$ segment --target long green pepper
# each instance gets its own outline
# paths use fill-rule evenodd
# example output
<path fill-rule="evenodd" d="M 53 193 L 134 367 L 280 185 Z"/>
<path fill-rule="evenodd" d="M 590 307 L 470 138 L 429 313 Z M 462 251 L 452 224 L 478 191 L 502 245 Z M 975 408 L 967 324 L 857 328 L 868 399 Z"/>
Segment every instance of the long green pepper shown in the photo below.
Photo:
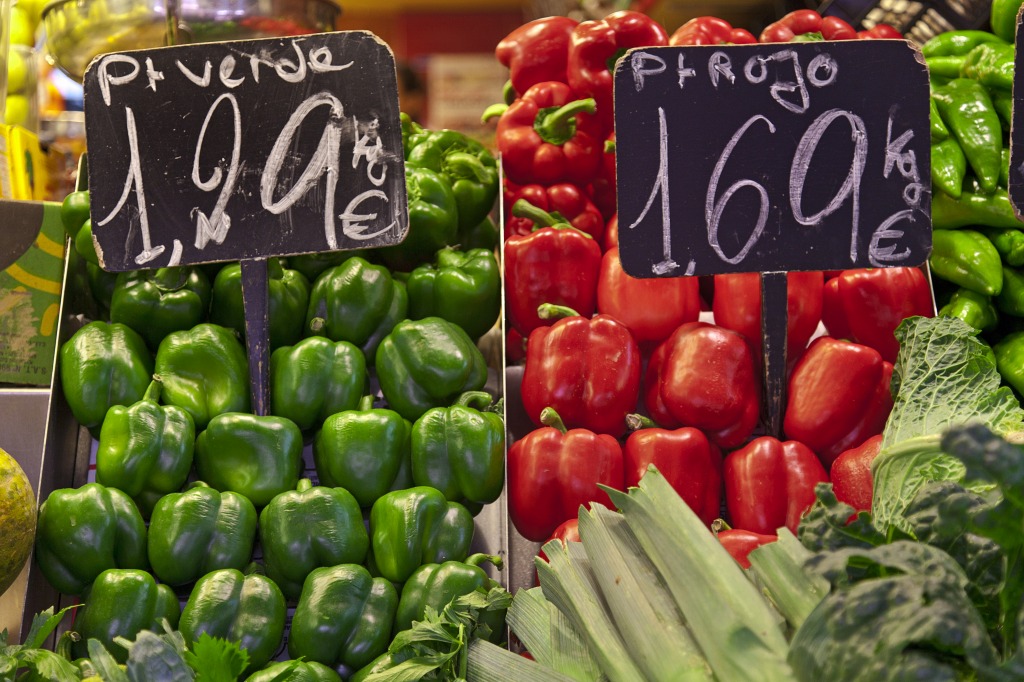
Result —
<path fill-rule="evenodd" d="M 961 146 L 971 168 L 986 192 L 994 192 L 998 185 L 1001 164 L 1002 136 L 1001 124 L 986 88 L 970 78 L 955 78 L 945 85 L 935 88 L 932 95 L 943 119 Z"/>

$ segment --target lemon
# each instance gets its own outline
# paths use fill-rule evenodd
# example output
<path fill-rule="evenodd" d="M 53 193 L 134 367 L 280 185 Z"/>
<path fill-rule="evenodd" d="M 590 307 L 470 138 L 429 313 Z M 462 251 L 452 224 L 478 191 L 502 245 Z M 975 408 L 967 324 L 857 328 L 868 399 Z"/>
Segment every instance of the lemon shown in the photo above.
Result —
<path fill-rule="evenodd" d="M 4 548 L 0 555 L 0 594 L 4 593 L 13 583 L 21 571 L 30 554 L 34 541 L 37 513 L 33 489 L 25 473 L 14 458 L 0 448 L 0 547 Z"/>
<path fill-rule="evenodd" d="M 25 58 L 22 53 L 22 50 L 12 47 L 8 53 L 7 76 L 7 89 L 8 93 L 19 93 L 25 88 L 28 77 L 28 65 Z"/>
<path fill-rule="evenodd" d="M 33 26 L 33 22 L 28 12 L 18 4 L 11 8 L 10 19 L 10 44 L 17 45 L 34 46 L 35 42 L 35 32 Z"/>
<path fill-rule="evenodd" d="M 24 95 L 13 94 L 7 96 L 4 117 L 4 123 L 11 125 L 20 125 L 25 126 L 28 121 L 30 110 L 28 98 Z"/>

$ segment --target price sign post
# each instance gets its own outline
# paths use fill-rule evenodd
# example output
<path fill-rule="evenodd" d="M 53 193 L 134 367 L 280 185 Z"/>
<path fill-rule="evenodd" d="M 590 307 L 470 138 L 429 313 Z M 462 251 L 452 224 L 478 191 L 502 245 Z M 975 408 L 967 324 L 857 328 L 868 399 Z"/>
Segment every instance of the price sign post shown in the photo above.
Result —
<path fill-rule="evenodd" d="M 762 272 L 762 323 L 768 432 L 779 437 L 784 404 L 787 271 L 921 265 L 931 249 L 929 109 L 928 75 L 921 52 L 906 41 L 883 40 L 725 46 L 634 48 L 618 62 L 615 72 L 615 97 L 620 255 L 624 270 L 634 277 L 669 277 L 746 272 Z"/>
<path fill-rule="evenodd" d="M 84 83 L 93 236 L 102 267 L 114 272 L 240 259 L 254 405 L 258 414 L 267 414 L 268 380 L 268 257 L 380 247 L 400 243 L 409 229 L 395 63 L 391 50 L 370 32 L 352 31 L 273 39 L 189 45 L 102 55 L 91 62 Z"/>

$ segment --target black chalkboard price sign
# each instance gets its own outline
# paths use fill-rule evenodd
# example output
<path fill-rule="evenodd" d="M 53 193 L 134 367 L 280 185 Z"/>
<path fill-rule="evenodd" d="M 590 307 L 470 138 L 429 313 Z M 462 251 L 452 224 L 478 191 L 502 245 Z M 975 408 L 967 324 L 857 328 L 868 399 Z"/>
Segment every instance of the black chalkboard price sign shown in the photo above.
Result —
<path fill-rule="evenodd" d="M 1013 101 L 1011 113 L 1010 148 L 1008 191 L 1010 202 L 1018 219 L 1024 221 L 1024 62 L 1024 56 L 1020 48 L 1024 40 L 1024 7 L 1018 11 L 1015 35 L 1014 71 L 1013 76 Z"/>
<path fill-rule="evenodd" d="M 90 64 L 84 83 L 93 233 L 104 269 L 113 271 L 382 246 L 400 243 L 407 231 L 407 208 L 395 62 L 389 47 L 369 32 L 353 31 L 284 38 L 177 46 L 102 55 Z"/>
<path fill-rule="evenodd" d="M 620 251 L 624 271 L 637 278 L 728 273 L 920 265 L 930 253 L 929 77 L 920 52 L 908 42 L 887 40 L 748 45 L 638 48 L 627 53 L 617 64 L 614 81 Z"/>

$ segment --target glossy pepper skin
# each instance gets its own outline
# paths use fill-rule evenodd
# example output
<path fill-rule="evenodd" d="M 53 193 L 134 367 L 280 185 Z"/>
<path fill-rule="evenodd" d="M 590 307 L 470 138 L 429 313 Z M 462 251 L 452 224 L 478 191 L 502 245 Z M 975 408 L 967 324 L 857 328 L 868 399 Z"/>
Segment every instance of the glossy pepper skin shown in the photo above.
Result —
<path fill-rule="evenodd" d="M 598 115 L 606 131 L 612 130 L 613 112 L 613 73 L 616 58 L 630 48 L 668 45 L 668 35 L 664 28 L 648 16 L 639 12 L 624 10 L 607 15 L 604 19 L 581 22 L 574 30 L 569 49 L 567 70 L 568 84 L 577 92 L 593 98 L 596 102 Z"/>
<path fill-rule="evenodd" d="M 551 214 L 556 214 L 561 219 L 557 222 L 567 222 L 577 229 L 588 234 L 601 244 L 605 230 L 605 220 L 601 213 L 584 191 L 575 185 L 566 182 L 547 186 L 536 184 L 518 186 L 507 184 L 504 196 L 506 215 L 506 235 L 528 235 L 536 228 L 550 225 L 553 221 L 545 220 L 538 224 L 528 215 L 515 216 L 511 209 L 518 200 L 523 199 L 533 206 Z M 614 184 L 610 190 L 614 192 Z"/>
<path fill-rule="evenodd" d="M 333 669 L 314 661 L 299 661 L 290 660 L 271 663 L 245 678 L 245 682 L 341 682 L 341 678 Z M 288 670 L 292 671 L 285 677 L 281 677 Z"/>
<path fill-rule="evenodd" d="M 386 264 L 394 270 L 408 271 L 428 260 L 439 250 L 455 242 L 458 232 L 458 204 L 450 182 L 439 173 L 427 168 L 406 163 L 405 170 L 409 217 L 408 232 L 402 242 L 397 245 L 380 249 L 379 254 Z"/>
<path fill-rule="evenodd" d="M 723 466 L 723 457 L 720 449 L 710 441 L 700 430 L 690 427 L 672 430 L 651 427 L 634 430 L 628 437 L 623 448 L 625 483 L 627 488 L 637 486 L 650 465 L 654 464 L 691 509 L 709 526 L 720 515 Z"/>
<path fill-rule="evenodd" d="M 899 348 L 894 333 L 901 320 L 911 316 L 932 317 L 934 311 L 930 288 L 922 270 L 917 267 L 884 268 L 845 270 L 825 283 L 823 293 L 823 322 L 830 335 L 836 338 L 843 338 L 875 348 L 887 362 L 895 363 Z"/>
<path fill-rule="evenodd" d="M 286 614 L 285 598 L 274 581 L 256 572 L 246 574 L 231 568 L 219 570 L 206 574 L 195 584 L 181 613 L 179 628 L 187 645 L 193 646 L 202 634 L 235 642 L 248 653 L 249 661 L 245 673 L 252 672 L 269 662 L 282 643 Z"/>
<path fill-rule="evenodd" d="M 749 554 L 756 548 L 777 540 L 777 536 L 773 534 L 763 534 L 745 530 L 732 528 L 719 531 L 716 535 L 718 540 L 734 559 L 745 569 L 750 568 Z"/>
<path fill-rule="evenodd" d="M 946 56 L 963 56 L 982 43 L 989 43 L 1006 44 L 1004 40 L 993 33 L 980 30 L 960 30 L 956 31 L 949 31 L 938 34 L 921 45 L 921 52 L 925 57 Z"/>
<path fill-rule="evenodd" d="M 299 657 L 334 668 L 342 666 L 350 672 L 360 669 L 386 650 L 390 642 L 398 598 L 395 587 L 385 578 L 375 578 L 361 565 L 344 564 L 336 566 L 316 568 L 306 580 L 292 619 L 287 651 L 293 659 Z"/>
<path fill-rule="evenodd" d="M 617 208 L 616 186 L 617 182 L 616 160 L 615 151 L 616 137 L 613 129 L 605 139 L 601 164 L 598 174 L 586 189 L 587 194 L 592 202 L 599 210 L 606 222 L 611 221 L 616 214 Z M 608 244 L 608 225 L 606 224 L 604 244 Z"/>
<path fill-rule="evenodd" d="M 107 488 L 97 483 L 88 483 L 76 489 L 55 489 L 40 506 L 36 534 L 35 557 L 43 574 L 51 585 L 64 594 L 81 596 L 104 570 L 115 568 L 134 569 L 148 569 L 146 553 L 146 526 L 136 506 L 128 496 L 117 489 Z"/>
<path fill-rule="evenodd" d="M 108 569 L 98 576 L 89 591 L 84 606 L 76 613 L 75 628 L 81 638 L 72 644 L 72 653 L 77 658 L 88 656 L 87 643 L 89 639 L 97 639 L 118 662 L 125 663 L 128 653 L 125 648 L 114 642 L 114 637 L 123 637 L 132 641 L 141 630 L 163 631 L 161 620 L 166 619 L 173 629 L 177 627 L 180 615 L 180 605 L 177 597 L 168 585 L 157 584 L 154 578 L 144 571 L 135 569 Z"/>
<path fill-rule="evenodd" d="M 594 99 L 579 99 L 573 89 L 564 83 L 549 81 L 533 85 L 508 107 L 497 122 L 496 145 L 502 157 L 503 168 L 509 180 L 520 185 L 535 183 L 546 185 L 566 182 L 585 187 L 597 174 L 601 161 L 603 137 L 592 122 L 582 118 L 584 114 L 594 113 Z"/>
<path fill-rule="evenodd" d="M 411 487 L 410 455 L 411 423 L 395 411 L 387 409 L 372 409 L 373 397 L 368 395 L 361 403 L 358 410 L 348 410 L 329 416 L 315 438 L 313 449 L 314 462 L 321 484 L 332 487 L 343 487 L 353 494 L 361 507 L 368 508 L 379 498 L 389 491 Z"/>
<path fill-rule="evenodd" d="M 952 198 L 960 199 L 963 189 L 963 182 L 966 174 L 967 166 L 966 158 L 960 145 L 954 138 L 948 138 L 931 144 L 931 171 L 933 185 Z"/>
<path fill-rule="evenodd" d="M 171 332 L 187 330 L 206 320 L 211 298 L 211 284 L 202 270 L 192 267 L 172 267 L 120 273 L 117 277 L 110 304 L 110 321 L 126 324 L 142 336 L 151 350 L 155 351 L 165 336 Z"/>
<path fill-rule="evenodd" d="M 296 270 L 284 268 L 278 258 L 270 258 L 268 262 L 269 343 L 271 349 L 295 344 L 303 335 L 303 326 L 310 296 L 310 284 L 306 277 Z M 245 319 L 242 292 L 242 275 L 240 263 L 231 263 L 220 269 L 213 283 L 210 311 L 210 321 L 214 323 L 233 330 L 241 337 L 245 337 Z"/>
<path fill-rule="evenodd" d="M 828 475 L 815 453 L 801 442 L 791 440 L 783 442 L 768 436 L 754 440 L 725 458 L 724 475 L 727 508 L 733 527 L 763 534 L 775 534 L 778 528 L 785 526 L 795 534 L 801 517 L 815 501 L 814 487 L 819 482 L 828 482 Z"/>
<path fill-rule="evenodd" d="M 848 504 L 858 511 L 870 511 L 873 494 L 873 479 L 870 466 L 880 450 L 883 435 L 879 434 L 868 439 L 859 445 L 840 454 L 831 465 L 830 477 L 835 495 L 839 501 Z"/>
<path fill-rule="evenodd" d="M 150 384 L 153 371 L 153 359 L 141 336 L 123 324 L 94 321 L 85 325 L 61 346 L 59 357 L 60 378 L 63 394 L 75 418 L 80 424 L 97 433 L 110 407 L 117 405 L 129 406 L 141 400 Z"/>
<path fill-rule="evenodd" d="M 512 236 L 505 241 L 505 302 L 510 325 L 525 337 L 535 329 L 550 323 L 539 317 L 538 308 L 543 302 L 569 307 L 585 317 L 591 316 L 595 310 L 597 285 L 601 259 L 601 248 L 592 237 L 561 223 L 558 227 L 546 227 L 525 236 Z"/>
<path fill-rule="evenodd" d="M 200 478 L 216 490 L 238 492 L 245 496 L 258 508 L 267 505 L 275 495 L 296 488 L 301 471 L 303 439 L 300 429 L 288 419 L 271 416 L 260 416 L 244 413 L 225 413 L 213 418 L 207 428 L 196 440 L 195 455 L 196 470 Z"/>
<path fill-rule="evenodd" d="M 202 323 L 189 330 L 170 333 L 161 343 L 157 351 L 155 367 L 162 380 L 162 396 L 165 404 L 180 406 L 190 414 L 198 433 L 206 428 L 213 418 L 224 413 L 250 411 L 250 399 L 248 362 L 245 350 L 232 331 L 224 327 L 210 323 Z"/>
<path fill-rule="evenodd" d="M 154 574 L 164 583 L 174 586 L 190 583 L 215 570 L 230 568 L 240 570 L 247 566 L 251 558 L 256 535 L 257 513 L 252 503 L 242 494 L 230 491 L 220 492 L 197 480 L 185 492 L 166 495 L 157 502 L 150 521 L 148 537 L 148 558 Z"/>
<path fill-rule="evenodd" d="M 486 363 L 480 351 L 462 328 L 439 317 L 428 317 L 421 320 L 405 320 L 397 324 L 389 335 L 383 339 L 376 353 L 375 365 L 382 392 L 390 407 L 410 421 L 416 420 L 430 408 L 450 405 L 463 392 L 480 389 L 485 385 L 487 372 Z"/>
<path fill-rule="evenodd" d="M 349 563 L 361 564 L 365 558 L 370 543 L 358 503 L 351 493 L 341 487 L 312 486 L 310 479 L 302 479 L 295 490 L 279 494 L 261 511 L 259 519 L 259 533 L 267 576 L 276 583 L 287 598 L 293 600 L 299 597 L 305 577 L 317 567 Z"/>
<path fill-rule="evenodd" d="M 439 563 L 450 560 L 461 561 L 468 556 L 474 530 L 472 515 L 460 504 L 447 501 L 442 493 L 430 487 L 416 486 L 407 489 L 387 493 L 375 502 L 370 513 L 371 550 L 376 568 L 383 577 L 395 583 L 405 582 L 420 565 L 431 563 Z"/>
<path fill-rule="evenodd" d="M 60 217 L 66 233 L 73 239 L 86 221 L 89 220 L 91 202 L 88 190 L 70 192 L 63 200 L 60 209 Z M 569 41 L 566 40 L 566 48 Z"/>
<path fill-rule="evenodd" d="M 957 78 L 933 89 L 932 96 L 945 123 L 962 148 L 969 164 L 985 192 L 992 193 L 997 189 L 1001 165 L 1002 133 L 1000 121 L 987 91 L 983 85 L 969 78 Z"/>
<path fill-rule="evenodd" d="M 682 324 L 697 321 L 700 313 L 699 279 L 694 277 L 652 278 L 634 278 L 623 271 L 617 245 L 606 251 L 601 260 L 597 288 L 597 310 L 602 314 L 610 316 L 628 328 L 641 348 L 664 341 Z M 637 301 L 645 301 L 644 305 L 638 305 Z"/>
<path fill-rule="evenodd" d="M 305 322 L 311 334 L 325 336 L 334 341 L 347 341 L 359 347 L 367 360 L 371 361 L 382 338 L 389 333 L 395 324 L 407 316 L 408 298 L 405 285 L 393 279 L 387 268 L 371 264 L 363 258 L 355 257 L 321 273 L 313 285 Z"/>
<path fill-rule="evenodd" d="M 607 494 L 598 488 L 599 484 L 621 490 L 625 489 L 622 448 L 615 437 L 582 429 L 567 430 L 552 410 L 542 418 L 549 425 L 533 431 L 509 447 L 507 468 L 509 515 L 519 533 L 529 540 L 537 542 L 547 539 L 560 524 L 578 515 L 579 506 L 596 502 L 609 505 Z"/>
<path fill-rule="evenodd" d="M 500 40 L 495 49 L 495 56 L 500 63 L 509 69 L 511 83 L 516 92 L 522 93 L 537 83 L 548 81 L 567 82 L 566 70 L 569 44 L 572 32 L 579 22 L 574 19 L 563 16 L 551 16 L 528 22 L 517 28 Z"/>
<path fill-rule="evenodd" d="M 424 620 L 427 606 L 440 613 L 453 599 L 476 591 L 486 592 L 499 584 L 490 578 L 480 564 L 490 562 L 500 569 L 503 563 L 499 557 L 481 554 L 475 554 L 462 561 L 448 561 L 438 564 L 427 564 L 417 569 L 403 585 L 395 617 L 394 634 L 410 629 L 413 622 Z M 504 611 L 484 612 L 482 621 L 491 628 L 491 634 L 487 639 L 493 643 L 498 643 L 504 639 Z"/>
<path fill-rule="evenodd" d="M 735 28 L 728 22 L 715 16 L 701 16 L 691 19 L 682 25 L 670 36 L 668 44 L 672 46 L 700 45 L 739 44 L 752 44 L 757 42 L 757 38 L 751 33 L 744 29 Z"/>
<path fill-rule="evenodd" d="M 760 390 L 751 349 L 744 337 L 736 332 L 702 322 L 693 322 L 682 325 L 656 349 L 649 360 L 645 376 L 644 400 L 649 413 L 658 424 L 666 428 L 690 426 L 700 429 L 720 448 L 737 447 L 747 439 L 758 422 L 760 406 Z"/>
<path fill-rule="evenodd" d="M 522 402 L 527 414 L 534 423 L 540 426 L 543 409 L 550 407 L 556 411 L 567 428 L 581 428 L 614 436 L 621 436 L 626 430 L 626 415 L 635 409 L 640 387 L 641 361 L 640 351 L 628 328 L 606 314 L 588 318 L 575 315 L 558 320 L 552 326 L 535 329 L 528 338 L 526 365 L 521 386 Z"/>
<path fill-rule="evenodd" d="M 1005 42 L 1012 43 L 1015 37 L 1017 22 L 1017 15 L 1021 5 L 1020 0 L 993 0 L 990 15 L 990 22 L 993 32 Z"/>
<path fill-rule="evenodd" d="M 501 303 L 501 288 L 500 269 L 493 250 L 480 248 L 466 251 L 443 249 L 437 253 L 434 263 L 421 265 L 411 272 L 406 283 L 409 299 L 409 318 L 414 320 L 429 317 L 439 317 L 458 325 L 473 339 L 477 339 L 490 330 L 498 319 Z"/>
<path fill-rule="evenodd" d="M 799 441 L 814 451 L 828 468 L 840 453 L 859 444 L 882 431 L 893 405 L 889 388 L 892 372 L 892 364 L 884 360 L 878 352 L 870 347 L 825 336 L 813 341 L 803 356 L 799 359 L 790 376 L 788 386 L 788 400 L 783 422 L 784 432 L 788 438 Z"/>
<path fill-rule="evenodd" d="M 1024 265 L 1024 232 L 1014 229 L 983 228 L 978 230 L 987 237 L 999 253 L 1004 263 L 1012 267 L 1019 267 Z"/>
<path fill-rule="evenodd" d="M 270 391 L 270 414 L 292 420 L 304 433 L 318 429 L 328 417 L 341 411 L 355 409 L 368 386 L 368 375 L 365 357 L 357 347 L 346 341 L 332 341 L 326 337 L 314 336 L 303 339 L 294 345 L 277 348 L 271 355 L 269 369 Z"/>
<path fill-rule="evenodd" d="M 129 407 L 114 406 L 109 410 L 100 432 L 96 455 L 96 483 L 121 490 L 133 498 L 144 517 L 148 518 L 160 497 L 180 490 L 185 483 L 192 466 L 195 436 L 194 424 L 190 415 L 183 409 L 174 405 L 160 406 L 159 401 L 161 386 L 160 381 L 153 381 L 142 400 Z"/>
<path fill-rule="evenodd" d="M 951 297 L 948 303 L 939 310 L 938 314 L 942 316 L 957 317 L 979 331 L 985 331 L 993 329 L 998 323 L 999 317 L 998 312 L 991 298 L 967 289 L 959 288 Z"/>
<path fill-rule="evenodd" d="M 1003 276 L 1003 289 L 994 299 L 995 306 L 1002 312 L 1015 317 L 1024 317 L 1024 272 L 1004 266 L 1002 270 Z"/>
<path fill-rule="evenodd" d="M 760 359 L 762 334 L 761 319 L 761 284 L 759 272 L 714 275 L 714 295 L 712 305 L 716 324 L 740 333 L 748 340 L 756 355 Z M 817 271 L 807 272 L 787 272 L 787 358 L 793 359 L 803 350 L 816 330 L 822 315 L 822 288 L 824 281 L 823 274 Z"/>
<path fill-rule="evenodd" d="M 803 9 L 790 12 L 777 21 L 770 24 L 763 30 L 759 37 L 759 43 L 774 43 L 798 41 L 833 40 L 841 40 L 858 39 L 857 33 L 849 23 L 837 17 L 831 16 L 822 16 L 816 11 L 809 9 Z"/>
<path fill-rule="evenodd" d="M 1014 73 L 1014 56 L 1015 50 L 1013 45 L 993 42 L 984 42 L 973 48 L 966 56 L 959 74 L 975 80 L 988 88 L 999 88 L 1008 91 L 1012 90 Z"/>
<path fill-rule="evenodd" d="M 429 409 L 414 423 L 411 433 L 411 471 L 413 483 L 418 486 L 429 486 L 441 491 L 448 500 L 466 503 L 486 504 L 495 501 L 500 495 L 504 487 L 505 449 L 505 429 L 503 419 L 499 413 L 487 410 L 491 405 L 493 398 L 486 392 L 466 392 L 450 407 Z"/>
<path fill-rule="evenodd" d="M 408 163 L 433 170 L 450 184 L 457 209 L 457 225 L 460 232 L 474 227 L 487 217 L 493 206 L 499 191 L 498 171 L 495 158 L 482 144 L 455 130 L 436 130 L 417 137 L 405 151 Z"/>
<path fill-rule="evenodd" d="M 932 234 L 933 245 L 929 263 L 934 273 L 941 278 L 986 296 L 994 296 L 999 294 L 1003 287 L 1003 268 L 999 253 L 995 247 L 983 233 L 973 230 L 947 230 L 935 229 Z"/>

